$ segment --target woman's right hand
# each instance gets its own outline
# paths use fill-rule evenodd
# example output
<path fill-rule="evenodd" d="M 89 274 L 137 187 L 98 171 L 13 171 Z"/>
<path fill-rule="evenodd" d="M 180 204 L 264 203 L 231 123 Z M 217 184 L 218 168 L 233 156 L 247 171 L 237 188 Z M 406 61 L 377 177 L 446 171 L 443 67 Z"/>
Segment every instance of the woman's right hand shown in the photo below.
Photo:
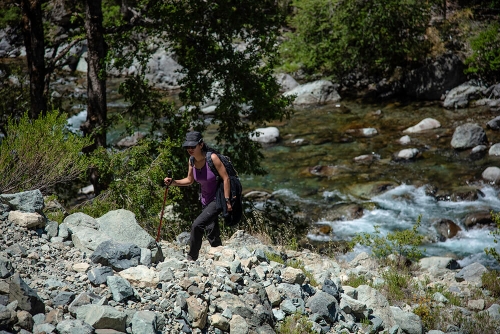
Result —
<path fill-rule="evenodd" d="M 168 177 L 167 176 L 164 180 L 166 186 L 167 184 L 167 186 L 171 185 L 171 182 L 172 184 L 174 180 L 172 178 Z"/>

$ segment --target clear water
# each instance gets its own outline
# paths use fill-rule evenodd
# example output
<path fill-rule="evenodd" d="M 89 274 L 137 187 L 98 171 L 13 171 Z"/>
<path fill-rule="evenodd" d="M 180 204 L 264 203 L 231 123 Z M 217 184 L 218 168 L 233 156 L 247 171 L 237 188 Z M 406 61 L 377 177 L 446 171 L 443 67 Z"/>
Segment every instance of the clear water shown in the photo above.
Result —
<path fill-rule="evenodd" d="M 359 232 L 374 232 L 373 225 L 379 225 L 383 234 L 398 229 L 410 229 L 421 214 L 421 232 L 429 236 L 429 240 L 435 239 L 436 233 L 432 223 L 440 219 L 450 219 L 463 228 L 457 236 L 444 242 L 427 243 L 421 248 L 427 256 L 455 256 L 463 264 L 479 261 L 486 265 L 494 266 L 495 262 L 485 256 L 483 248 L 496 246 L 488 228 L 466 230 L 463 223 L 466 215 L 479 209 L 500 211 L 499 188 L 482 182 L 481 174 L 487 166 L 499 166 L 500 158 L 486 155 L 481 158 L 473 158 L 469 151 L 455 151 L 450 144 L 454 130 L 458 125 L 469 122 L 480 124 L 486 130 L 489 143 L 496 143 L 500 141 L 499 133 L 486 129 L 486 123 L 497 115 L 484 108 L 473 108 L 461 110 L 446 110 L 437 103 L 409 103 L 365 104 L 358 101 L 344 101 L 339 104 L 307 109 L 297 110 L 291 120 L 268 126 L 278 126 L 282 141 L 264 148 L 265 159 L 263 164 L 270 174 L 263 176 L 243 176 L 242 180 L 244 188 L 264 190 L 282 196 L 308 213 L 312 224 L 329 224 L 333 231 L 328 237 L 310 233 L 309 238 L 316 240 L 347 240 Z M 365 207 L 363 217 L 348 221 L 329 221 L 324 219 L 324 213 L 340 203 L 352 203 L 365 204 L 369 202 L 375 204 L 371 210 Z M 479 188 L 485 196 L 473 202 L 467 201 L 454 202 L 437 200 L 425 193 L 430 185 L 440 194 L 448 194 L 459 187 L 472 186 Z M 433 118 L 441 122 L 441 127 L 418 134 L 410 134 L 411 144 L 401 145 L 398 140 L 404 135 L 403 130 L 420 122 L 425 118 Z M 392 189 L 369 199 L 359 196 L 359 189 L 379 182 L 393 185 Z M 416 148 L 422 153 L 418 159 L 411 161 L 394 161 L 393 154 L 405 148 Z M 352 129 L 375 128 L 379 134 L 372 137 L 362 137 Z M 352 159 L 362 155 L 372 155 L 377 158 L 370 163 L 357 163 Z M 295 144 L 298 140 L 303 142 L 299 145 Z M 323 172 L 318 175 L 314 170 Z"/>

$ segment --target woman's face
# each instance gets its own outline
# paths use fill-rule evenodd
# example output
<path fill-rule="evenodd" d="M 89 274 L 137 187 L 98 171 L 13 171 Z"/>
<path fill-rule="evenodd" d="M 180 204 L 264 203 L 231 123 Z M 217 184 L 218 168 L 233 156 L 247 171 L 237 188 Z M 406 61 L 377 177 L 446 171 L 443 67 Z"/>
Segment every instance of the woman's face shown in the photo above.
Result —
<path fill-rule="evenodd" d="M 202 144 L 198 144 L 195 146 L 188 146 L 186 147 L 187 151 L 191 156 L 195 154 L 196 153 L 201 152 L 201 150 Z"/>

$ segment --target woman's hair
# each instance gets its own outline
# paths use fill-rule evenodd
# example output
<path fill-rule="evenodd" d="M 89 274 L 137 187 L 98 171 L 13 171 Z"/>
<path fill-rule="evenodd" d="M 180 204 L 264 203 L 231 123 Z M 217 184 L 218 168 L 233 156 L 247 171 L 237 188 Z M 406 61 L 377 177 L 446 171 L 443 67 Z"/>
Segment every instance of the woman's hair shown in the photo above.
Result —
<path fill-rule="evenodd" d="M 209 151 L 217 154 L 222 154 L 219 151 L 209 146 L 204 142 L 202 142 L 202 146 L 201 150 L 206 153 L 207 152 Z"/>

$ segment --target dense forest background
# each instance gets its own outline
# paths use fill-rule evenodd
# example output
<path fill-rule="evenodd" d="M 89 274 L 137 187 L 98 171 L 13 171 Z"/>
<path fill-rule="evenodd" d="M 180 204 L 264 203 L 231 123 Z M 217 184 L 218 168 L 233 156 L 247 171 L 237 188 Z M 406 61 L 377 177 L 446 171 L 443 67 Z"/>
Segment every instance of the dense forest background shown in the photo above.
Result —
<path fill-rule="evenodd" d="M 500 1 L 386 0 L 311 0 L 279 1 L 257 0 L 197 1 L 25 0 L 5 0 L 0 5 L 0 27 L 11 43 L 25 50 L 25 56 L 2 58 L 0 65 L 0 132 L 2 139 L 0 150 L 0 193 L 39 189 L 70 210 L 84 211 L 95 217 L 115 208 L 129 208 L 151 232 L 157 227 L 163 194 L 161 182 L 169 169 L 177 176 L 185 173 L 186 153 L 179 148 L 185 133 L 191 128 L 202 131 L 208 126 L 201 116 L 201 108 L 209 99 L 218 101 L 212 124 L 217 125 L 216 148 L 231 157 L 238 171 L 247 174 L 262 174 L 260 145 L 247 136 L 251 131 L 272 121 L 292 117 L 291 98 L 282 96 L 276 73 L 287 73 L 302 83 L 322 78 L 337 83 L 346 96 L 360 97 L 370 85 L 391 80 L 447 54 L 457 55 L 464 64 L 464 76 L 487 85 L 498 83 L 500 76 Z M 145 79 L 148 59 L 159 47 L 172 52 L 181 69 L 179 99 L 185 107 L 181 111 L 168 97 L 169 93 L 156 88 Z M 87 51 L 86 94 L 75 99 L 55 94 L 51 87 L 75 67 L 72 49 L 83 46 Z M 298 232 L 306 227 L 283 204 L 267 200 L 260 214 L 247 214 L 245 225 L 254 226 L 257 221 L 279 233 L 280 222 L 293 220 Z M 174 237 L 197 211 L 197 188 L 172 190 L 168 199 L 180 214 L 178 228 L 171 228 L 164 237 Z M 107 81 L 110 73 L 130 66 L 134 62 L 140 63 L 135 74 L 125 77 L 118 91 L 128 103 L 121 113 L 109 113 L 107 105 Z M 124 150 L 107 147 L 106 136 L 110 124 L 122 123 L 129 134 L 147 124 L 149 134 L 137 145 Z M 86 104 L 87 119 L 81 128 L 83 136 L 70 133 L 64 124 L 74 105 Z M 75 203 L 76 191 L 91 181 L 95 197 L 83 203 Z M 61 220 L 65 215 L 54 214 L 53 219 Z"/>

